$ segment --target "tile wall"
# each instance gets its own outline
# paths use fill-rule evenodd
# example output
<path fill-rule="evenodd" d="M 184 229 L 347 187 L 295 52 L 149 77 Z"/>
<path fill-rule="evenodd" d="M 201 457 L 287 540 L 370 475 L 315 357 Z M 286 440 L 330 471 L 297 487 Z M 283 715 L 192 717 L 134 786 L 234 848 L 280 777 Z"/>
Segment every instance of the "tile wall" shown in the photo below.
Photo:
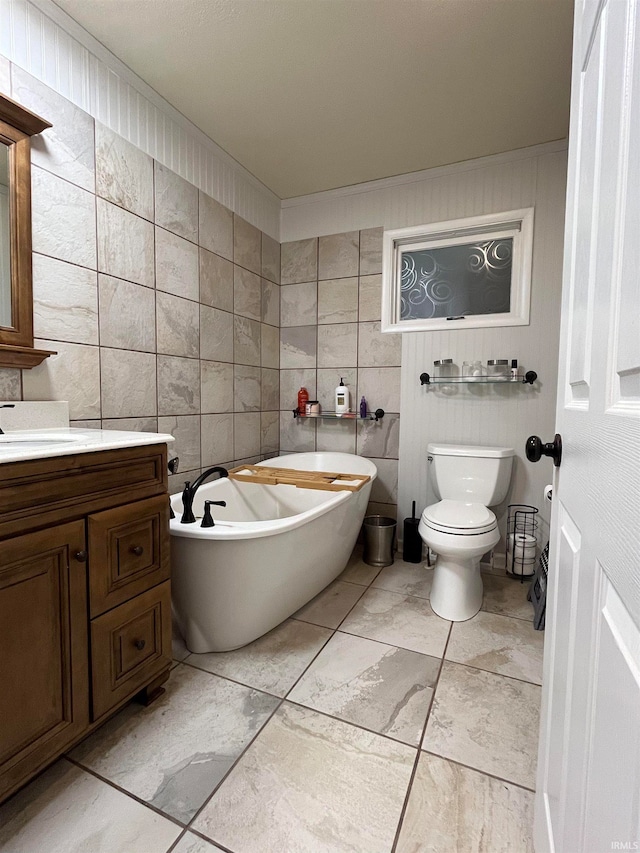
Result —
<path fill-rule="evenodd" d="M 373 486 L 371 511 L 395 517 L 397 499 L 401 342 L 401 335 L 380 334 L 382 227 L 283 243 L 281 249 L 282 269 L 280 295 L 280 452 L 334 450 L 359 454 L 372 458 L 378 468 L 378 477 Z M 342 376 L 350 388 L 352 410 L 356 411 L 363 394 L 370 410 L 382 407 L 386 414 L 382 421 L 309 420 L 292 417 L 299 387 L 306 386 L 311 399 L 318 399 L 325 410 L 334 410 L 334 392 Z"/>
<path fill-rule="evenodd" d="M 203 467 L 277 454 L 279 443 L 279 313 L 280 245 L 272 239 L 16 66 L 11 66 L 11 96 L 53 123 L 53 127 L 35 139 L 32 157 L 35 345 L 58 352 L 32 371 L 0 370 L 0 398 L 9 399 L 68 399 L 73 426 L 169 432 L 177 439 L 169 452 L 182 458 L 174 486 Z"/>

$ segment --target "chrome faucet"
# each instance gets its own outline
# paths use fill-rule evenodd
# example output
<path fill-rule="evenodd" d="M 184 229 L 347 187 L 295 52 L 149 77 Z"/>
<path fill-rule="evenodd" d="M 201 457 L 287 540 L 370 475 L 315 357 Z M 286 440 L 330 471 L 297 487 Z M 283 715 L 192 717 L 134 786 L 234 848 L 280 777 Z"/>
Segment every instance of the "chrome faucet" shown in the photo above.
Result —
<path fill-rule="evenodd" d="M 194 499 L 197 491 L 204 481 L 214 473 L 218 473 L 221 478 L 228 477 L 228 470 L 221 466 L 215 466 L 204 471 L 191 485 L 190 481 L 186 481 L 182 496 L 183 510 L 183 514 L 181 518 L 181 523 L 192 523 L 196 521 L 192 508 Z"/>

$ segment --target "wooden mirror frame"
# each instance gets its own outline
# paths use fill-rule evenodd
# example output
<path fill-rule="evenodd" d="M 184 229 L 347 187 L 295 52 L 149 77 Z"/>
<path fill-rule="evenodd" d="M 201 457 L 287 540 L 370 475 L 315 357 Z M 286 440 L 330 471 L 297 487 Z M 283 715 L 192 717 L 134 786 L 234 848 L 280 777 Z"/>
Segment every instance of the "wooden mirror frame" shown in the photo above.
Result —
<path fill-rule="evenodd" d="M 7 97 L 0 95 L 0 142 L 8 147 L 9 155 L 10 237 L 11 257 L 11 300 L 12 326 L 0 326 L 0 367 L 29 368 L 36 366 L 53 352 L 33 348 L 32 243 L 31 212 L 31 137 L 52 125 Z"/>

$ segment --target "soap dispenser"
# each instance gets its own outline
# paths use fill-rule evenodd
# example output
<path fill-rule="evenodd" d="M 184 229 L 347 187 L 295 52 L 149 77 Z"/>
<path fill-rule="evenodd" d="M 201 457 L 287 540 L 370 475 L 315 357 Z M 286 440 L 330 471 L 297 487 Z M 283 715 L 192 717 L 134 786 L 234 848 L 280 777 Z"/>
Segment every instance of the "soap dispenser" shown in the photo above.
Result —
<path fill-rule="evenodd" d="M 350 411 L 350 396 L 348 386 L 345 385 L 342 376 L 339 385 L 336 389 L 335 394 L 335 411 L 338 416 L 341 416 Z"/>

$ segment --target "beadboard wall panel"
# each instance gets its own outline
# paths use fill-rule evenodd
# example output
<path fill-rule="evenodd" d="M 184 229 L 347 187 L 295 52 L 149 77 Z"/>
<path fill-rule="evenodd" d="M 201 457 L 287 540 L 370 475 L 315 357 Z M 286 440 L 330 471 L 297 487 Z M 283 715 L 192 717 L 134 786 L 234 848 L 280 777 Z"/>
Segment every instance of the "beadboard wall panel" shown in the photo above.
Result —
<path fill-rule="evenodd" d="M 524 456 L 524 440 L 534 432 L 549 441 L 554 434 L 566 172 L 566 143 L 556 143 L 409 176 L 283 202 L 281 232 L 283 242 L 378 226 L 395 228 L 531 206 L 535 208 L 534 249 L 530 326 L 402 334 L 398 510 L 399 520 L 410 514 L 411 501 L 416 499 L 419 511 L 435 499 L 428 485 L 427 444 L 431 441 L 510 446 L 517 451 L 508 502 L 522 502 L 540 507 L 542 519 L 541 542 L 548 536 L 548 508 L 543 501 L 543 489 L 553 476 L 549 459 L 532 466 Z M 459 367 L 466 359 L 517 358 L 524 369 L 534 369 L 540 376 L 535 386 L 473 386 L 457 388 L 453 394 L 420 386 L 419 373 L 433 370 L 433 360 L 450 357 Z M 496 509 L 503 534 L 506 523 L 506 504 Z"/>
<path fill-rule="evenodd" d="M 50 0 L 0 0 L 0 53 L 24 69 L 108 127 L 275 239 L 279 239 L 280 199 L 176 110 Z"/>

